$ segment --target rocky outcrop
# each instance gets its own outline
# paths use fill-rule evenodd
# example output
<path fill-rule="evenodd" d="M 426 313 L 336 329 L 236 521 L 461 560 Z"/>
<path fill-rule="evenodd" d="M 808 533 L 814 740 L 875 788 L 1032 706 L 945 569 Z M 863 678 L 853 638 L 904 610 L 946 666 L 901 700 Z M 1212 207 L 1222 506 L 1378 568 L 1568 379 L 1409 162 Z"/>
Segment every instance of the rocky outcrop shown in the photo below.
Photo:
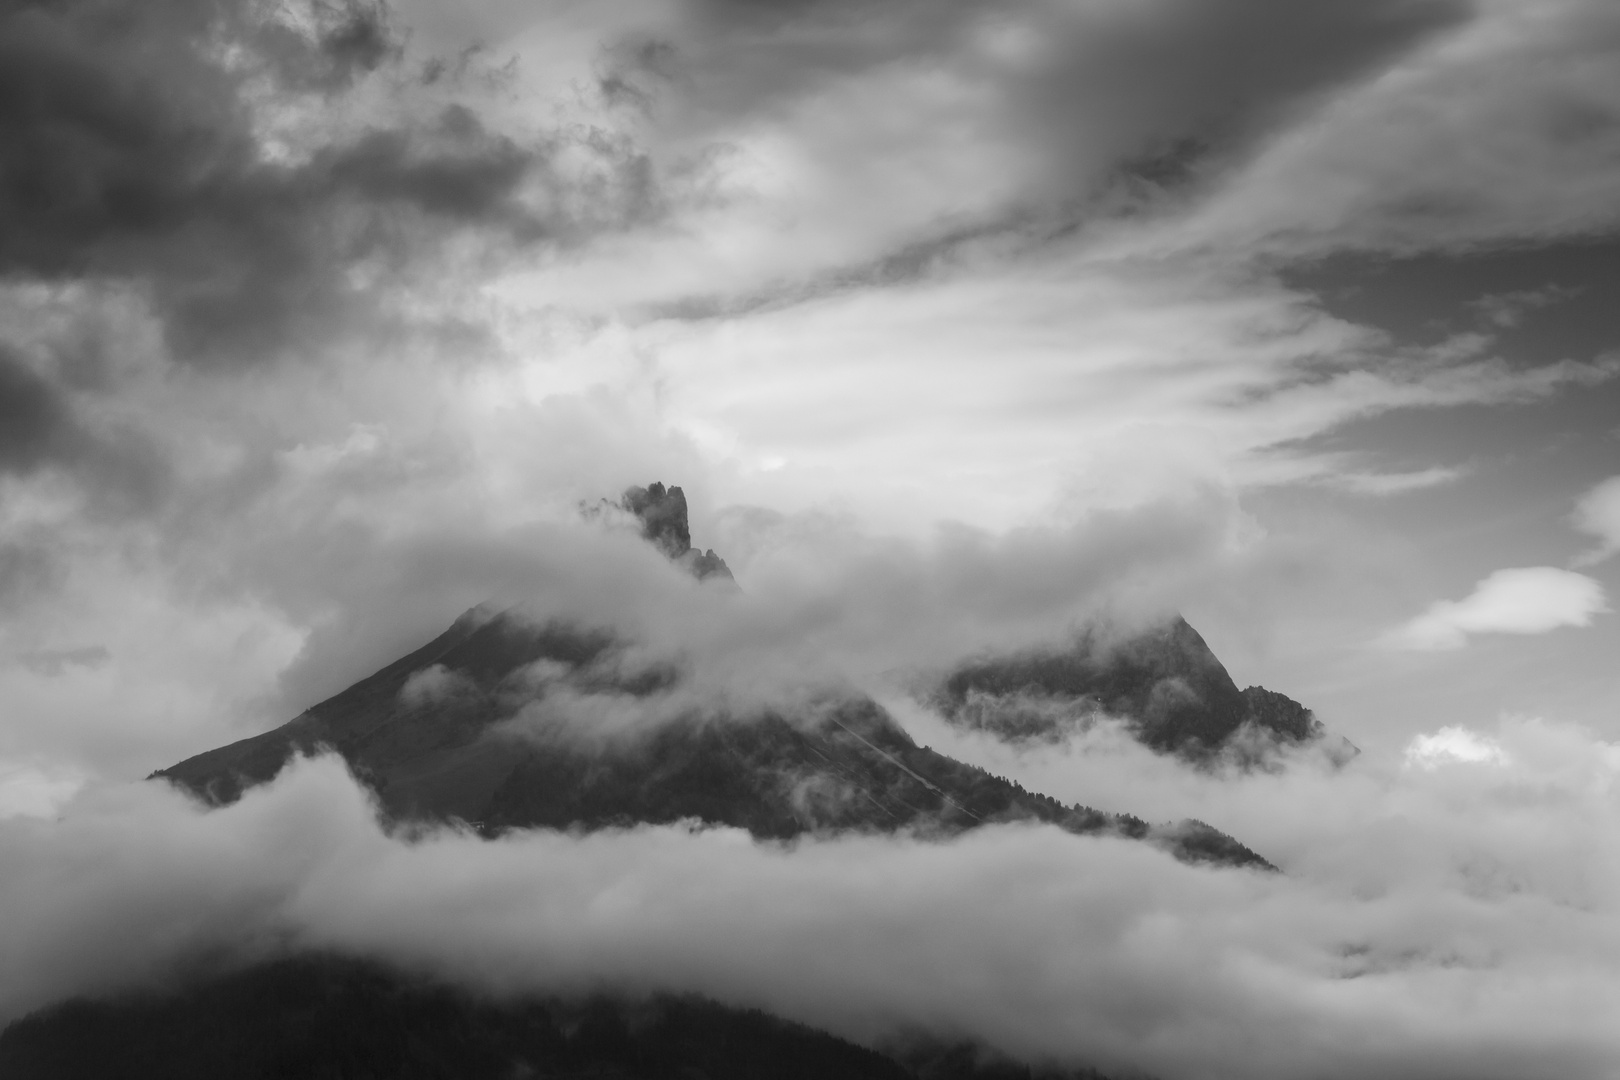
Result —
<path fill-rule="evenodd" d="M 1241 692 L 1248 709 L 1248 720 L 1283 738 L 1298 742 L 1318 737 L 1323 733 L 1323 728 L 1310 709 L 1283 694 L 1258 686 L 1249 686 Z"/>
<path fill-rule="evenodd" d="M 1241 691 L 1197 631 L 1179 616 L 1158 627 L 1123 638 L 1088 629 L 1061 647 L 979 658 L 962 663 L 925 695 L 952 723 L 986 731 L 1008 741 L 1060 741 L 1104 716 L 1125 720 L 1140 742 L 1157 751 L 1201 761 L 1226 752 L 1245 761 L 1264 751 L 1264 743 L 1296 744 L 1319 738 L 1324 732 L 1309 709 L 1285 695 L 1256 686 Z"/>
<path fill-rule="evenodd" d="M 700 580 L 716 577 L 733 581 L 733 575 L 723 559 L 711 549 L 700 550 L 691 546 L 687 500 L 681 487 L 675 486 L 667 488 L 659 481 L 644 487 L 633 486 L 627 489 L 617 505 L 635 516 L 641 522 L 643 536 L 672 560 L 684 565 Z"/>

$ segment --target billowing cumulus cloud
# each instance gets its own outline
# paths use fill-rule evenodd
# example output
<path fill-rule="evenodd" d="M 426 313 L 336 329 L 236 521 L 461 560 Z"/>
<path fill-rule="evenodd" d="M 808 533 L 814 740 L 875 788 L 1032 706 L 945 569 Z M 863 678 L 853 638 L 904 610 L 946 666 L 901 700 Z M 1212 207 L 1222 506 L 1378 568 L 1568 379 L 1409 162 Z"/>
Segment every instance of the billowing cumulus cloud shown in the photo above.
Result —
<path fill-rule="evenodd" d="M 1552 567 L 1529 567 L 1499 570 L 1480 581 L 1466 598 L 1456 601 L 1438 601 L 1416 618 L 1386 635 L 1384 642 L 1393 647 L 1420 650 L 1440 650 L 1461 648 L 1472 634 L 1541 634 L 1563 627 L 1589 626 L 1595 616 L 1610 611 L 1601 583 L 1585 575 Z"/>
<path fill-rule="evenodd" d="M 1410 766 L 1431 770 L 1453 763 L 1507 763 L 1507 756 L 1501 745 L 1494 740 L 1461 726 L 1446 726 L 1431 734 L 1417 736 L 1406 749 L 1405 760 Z"/>

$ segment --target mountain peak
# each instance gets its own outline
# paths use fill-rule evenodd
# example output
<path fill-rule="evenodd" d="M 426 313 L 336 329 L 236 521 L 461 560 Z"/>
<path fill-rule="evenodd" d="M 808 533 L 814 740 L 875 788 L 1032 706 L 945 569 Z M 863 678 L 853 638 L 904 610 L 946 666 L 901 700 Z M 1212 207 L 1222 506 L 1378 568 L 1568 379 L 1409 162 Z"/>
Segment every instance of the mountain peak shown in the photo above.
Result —
<path fill-rule="evenodd" d="M 1325 731 L 1309 709 L 1285 695 L 1255 685 L 1241 691 L 1200 634 L 1180 614 L 1154 627 L 1121 637 L 1089 628 L 1066 643 L 1007 655 L 984 655 L 958 665 L 930 695 L 947 719 L 960 726 L 984 729 L 1008 741 L 1059 741 L 1103 714 L 1125 719 L 1136 737 L 1151 749 L 1199 761 L 1224 753 L 1246 760 L 1264 752 L 1267 742 L 1296 745 L 1321 739 Z"/>
<path fill-rule="evenodd" d="M 685 566 L 700 580 L 715 576 L 730 580 L 734 577 L 723 559 L 711 549 L 699 550 L 691 545 L 687 500 L 682 488 L 655 481 L 645 487 L 633 486 L 626 489 L 617 505 L 637 518 L 641 522 L 642 536 L 672 560 Z"/>
<path fill-rule="evenodd" d="M 675 663 L 630 670 L 622 662 L 628 643 L 610 632 L 531 620 L 515 609 L 489 616 L 475 608 L 433 641 L 272 731 L 206 752 L 155 773 L 213 804 L 233 802 L 247 787 L 270 780 L 295 756 L 328 747 L 342 756 L 391 822 L 462 820 L 488 836 L 521 828 L 594 829 L 639 822 L 661 824 L 691 819 L 745 829 L 761 839 L 786 840 L 809 833 L 900 832 L 943 838 L 996 822 L 1037 821 L 1080 834 L 1111 834 L 1156 843 L 1185 861 L 1274 869 L 1264 858 L 1232 838 L 1196 821 L 1153 827 L 1138 818 L 1060 802 L 918 744 L 879 703 L 859 693 L 829 694 L 813 702 L 735 710 L 721 703 L 659 711 L 684 675 Z M 605 740 L 576 737 L 569 716 L 588 723 L 591 701 L 642 706 L 646 721 L 633 736 Z"/>

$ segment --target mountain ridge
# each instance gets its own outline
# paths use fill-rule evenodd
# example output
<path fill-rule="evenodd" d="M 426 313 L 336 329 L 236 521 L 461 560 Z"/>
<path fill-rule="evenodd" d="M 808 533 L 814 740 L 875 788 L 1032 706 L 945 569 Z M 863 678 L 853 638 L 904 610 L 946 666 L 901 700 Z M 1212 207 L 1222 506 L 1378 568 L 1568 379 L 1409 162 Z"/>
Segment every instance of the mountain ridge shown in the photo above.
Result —
<path fill-rule="evenodd" d="M 1056 800 L 916 743 L 881 705 L 858 691 L 828 691 L 807 701 L 736 709 L 679 697 L 685 674 L 674 661 L 626 660 L 631 645 L 612 630 L 529 616 L 521 609 L 482 604 L 468 610 L 432 640 L 272 730 L 198 754 L 153 773 L 213 805 L 235 801 L 246 787 L 270 780 L 296 755 L 332 749 L 370 790 L 390 823 L 464 821 L 490 837 L 514 828 L 595 828 L 686 820 L 743 828 L 762 841 L 847 831 L 903 831 L 940 838 L 995 822 L 1036 820 L 1079 834 L 1108 833 L 1157 843 L 1184 860 L 1275 870 L 1262 856 L 1208 824 L 1192 820 L 1153 826 L 1136 817 Z M 1148 716 L 1163 687 L 1197 666 L 1204 673 L 1194 692 L 1233 709 L 1244 704 L 1224 669 L 1191 627 L 1179 619 L 1163 640 L 1144 638 L 1129 647 L 1149 659 L 1110 667 L 1115 703 L 1141 698 Z M 1086 694 L 1098 681 L 1097 665 L 1057 653 L 963 664 L 946 682 L 941 712 L 958 723 L 992 692 Z M 694 577 L 734 580 L 723 558 L 692 547 L 684 491 L 655 482 L 601 505 L 635 515 L 644 538 Z M 1209 733 L 1188 723 L 1210 713 L 1209 708 L 1170 710 L 1161 729 Z M 599 715 L 632 716 L 628 731 L 609 739 L 596 729 Z M 1277 694 L 1267 705 L 1285 720 L 1297 704 Z"/>
<path fill-rule="evenodd" d="M 561 733 L 539 738 L 501 726 L 527 705 L 545 702 L 547 694 L 582 687 L 616 698 L 654 698 L 679 680 L 678 670 L 655 667 L 624 674 L 600 663 L 621 645 L 610 632 L 530 622 L 511 610 L 492 615 L 475 607 L 437 638 L 274 730 L 211 750 L 152 773 L 215 805 L 234 801 L 246 787 L 272 779 L 294 756 L 329 748 L 340 754 L 393 822 L 465 820 L 489 836 L 514 828 L 594 828 L 692 819 L 743 828 L 760 839 L 784 840 L 816 832 L 908 830 L 942 837 L 994 822 L 1032 819 L 1084 834 L 1111 833 L 1161 843 L 1186 860 L 1271 868 L 1261 856 L 1207 825 L 1193 821 L 1155 828 L 1135 817 L 1060 802 L 915 743 L 882 707 L 865 696 L 828 696 L 797 711 L 766 707 L 741 717 L 718 710 L 687 709 L 626 739 L 584 746 Z M 456 689 L 448 696 L 411 703 L 406 692 L 410 679 L 434 668 L 446 672 Z M 538 690 L 524 674 L 543 663 L 550 681 Z"/>
<path fill-rule="evenodd" d="M 1063 645 L 1038 647 L 1003 655 L 987 653 L 964 661 L 920 690 L 920 696 L 956 727 L 984 731 L 1010 743 L 1059 742 L 1106 715 L 1124 720 L 1136 739 L 1154 751 L 1205 764 L 1222 757 L 1247 765 L 1264 764 L 1268 749 L 1321 741 L 1328 733 L 1309 708 L 1281 693 L 1258 685 L 1240 689 L 1201 635 L 1179 614 L 1161 625 L 1120 637 L 1087 627 Z"/>

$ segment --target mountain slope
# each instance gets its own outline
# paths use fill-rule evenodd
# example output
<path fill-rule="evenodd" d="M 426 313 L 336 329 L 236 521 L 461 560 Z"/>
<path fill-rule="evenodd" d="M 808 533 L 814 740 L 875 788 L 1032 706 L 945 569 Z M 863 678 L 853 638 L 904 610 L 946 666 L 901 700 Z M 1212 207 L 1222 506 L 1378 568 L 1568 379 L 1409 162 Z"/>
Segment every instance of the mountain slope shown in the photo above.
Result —
<path fill-rule="evenodd" d="M 653 703 L 681 679 L 676 669 L 655 667 L 624 674 L 617 665 L 623 646 L 608 633 L 529 621 L 519 614 L 473 609 L 437 639 L 275 730 L 198 755 L 156 773 L 213 803 L 234 801 L 245 787 L 271 779 L 295 755 L 329 747 L 341 754 L 394 820 L 462 819 L 489 834 L 520 827 L 597 827 L 689 819 L 743 828 L 763 839 L 786 839 L 813 831 L 906 829 L 943 836 L 991 822 L 1036 819 L 1079 833 L 1107 831 L 1164 842 L 1184 858 L 1267 867 L 1263 858 L 1215 830 L 1194 822 L 1154 830 L 1136 818 L 1067 805 L 916 744 L 875 701 L 857 696 L 830 697 L 793 712 L 766 710 L 743 716 L 686 708 L 630 736 L 600 739 L 545 721 L 550 702 Z M 430 681 L 437 692 L 412 690 Z"/>
<path fill-rule="evenodd" d="M 765 1076 L 785 1080 L 1033 1080 L 1033 1076 L 1103 1080 L 1091 1071 L 1036 1074 L 1018 1065 L 980 1064 L 973 1053 L 932 1050 L 899 1059 L 754 1010 L 731 1008 L 699 999 L 666 997 L 634 1003 L 605 999 L 485 998 L 446 984 L 410 977 L 379 964 L 326 955 L 306 955 L 206 979 L 169 992 L 65 1003 L 17 1021 L 0 1033 L 0 1075 L 10 1080 L 268 1080 L 315 1077 L 327 1080 L 454 1080 L 568 1076 L 615 1080 L 749 1080 Z"/>
<path fill-rule="evenodd" d="M 1135 817 L 1064 804 L 917 744 L 875 701 L 849 691 L 794 705 L 741 713 L 679 697 L 684 674 L 677 665 L 632 658 L 632 649 L 613 633 L 481 606 L 466 612 L 437 638 L 274 730 L 209 751 L 154 773 L 215 804 L 234 801 L 246 787 L 269 780 L 295 755 L 330 748 L 342 755 L 393 821 L 464 821 L 491 835 L 513 827 L 588 828 L 693 819 L 746 829 L 760 839 L 787 840 L 807 832 L 903 830 L 942 837 L 993 822 L 1028 820 L 1049 823 L 1077 833 L 1107 832 L 1160 843 L 1183 859 L 1270 868 L 1261 856 L 1199 821 L 1152 828 Z M 615 507 L 637 515 L 645 538 L 698 578 L 731 574 L 719 556 L 691 548 L 684 493 L 657 483 L 629 490 Z"/>
<path fill-rule="evenodd" d="M 1011 742 L 1060 740 L 1102 715 L 1124 719 L 1141 742 L 1155 750 L 1202 761 L 1227 749 L 1241 757 L 1252 753 L 1255 741 L 1296 745 L 1322 738 L 1325 730 L 1306 707 L 1282 694 L 1254 685 L 1241 691 L 1201 636 L 1179 615 L 1164 625 L 1125 638 L 1109 638 L 1093 629 L 1079 634 L 1067 646 L 965 661 L 924 694 L 931 704 L 956 725 L 983 730 Z"/>

